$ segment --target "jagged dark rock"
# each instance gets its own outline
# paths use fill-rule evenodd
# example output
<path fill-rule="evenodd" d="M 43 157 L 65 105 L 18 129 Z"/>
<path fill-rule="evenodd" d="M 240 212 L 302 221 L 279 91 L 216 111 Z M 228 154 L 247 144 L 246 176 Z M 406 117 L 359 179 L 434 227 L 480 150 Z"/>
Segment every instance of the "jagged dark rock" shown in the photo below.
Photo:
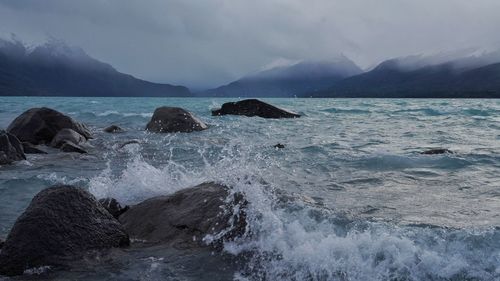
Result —
<path fill-rule="evenodd" d="M 161 107 L 156 109 L 151 119 L 146 128 L 148 131 L 162 133 L 187 132 L 199 131 L 204 130 L 208 128 L 208 126 L 189 112 L 181 108 L 175 107 Z"/>
<path fill-rule="evenodd" d="M 125 131 L 120 127 L 116 125 L 112 125 L 108 127 L 103 130 L 104 132 L 111 133 L 121 133 Z"/>
<path fill-rule="evenodd" d="M 437 149 L 432 149 L 421 152 L 420 154 L 427 155 L 445 154 L 447 153 L 451 154 L 453 153 L 452 151 L 448 149 L 439 148 Z"/>
<path fill-rule="evenodd" d="M 47 154 L 47 152 L 43 150 L 39 149 L 39 148 L 32 144 L 27 142 L 23 142 L 22 144 L 25 154 Z"/>
<path fill-rule="evenodd" d="M 17 137 L 22 142 L 28 142 L 32 144 L 49 144 L 59 131 L 66 128 L 71 129 L 78 133 L 87 139 L 91 138 L 91 133 L 84 125 L 75 121 L 70 117 L 50 108 L 43 107 L 41 108 L 32 108 L 26 111 L 16 118 L 8 127 L 7 131 Z"/>
<path fill-rule="evenodd" d="M 42 266 L 67 267 L 69 262 L 80 259 L 85 253 L 116 247 L 121 247 L 129 245 L 129 238 L 120 223 L 89 193 L 82 189 L 71 186 L 53 186 L 38 193 L 24 212 L 17 220 L 8 236 L 0 253 L 0 274 L 9 276 L 22 274 L 25 269 Z"/>
<path fill-rule="evenodd" d="M 181 190 L 171 195 L 155 197 L 133 206 L 119 218 L 128 234 L 133 238 L 144 240 L 152 244 L 167 244 L 177 248 L 194 248 L 207 246 L 202 240 L 205 235 L 224 233 L 219 237 L 215 238 L 214 245 L 224 239 L 233 239 L 245 233 L 246 224 L 244 211 L 246 203 L 241 196 L 234 196 L 233 204 L 239 204 L 239 214 L 233 214 L 233 205 L 224 201 L 228 196 L 227 187 L 213 183 L 205 183 L 195 187 Z M 229 220 L 233 220 L 232 227 Z"/>
<path fill-rule="evenodd" d="M 82 154 L 86 154 L 88 152 L 81 147 L 80 146 L 70 142 L 65 142 L 60 148 L 61 151 L 66 152 L 74 152 Z"/>
<path fill-rule="evenodd" d="M 104 198 L 99 200 L 99 203 L 114 217 L 118 219 L 118 217 L 129 209 L 129 206 L 126 206 L 122 207 L 121 205 L 116 199 L 112 198 Z"/>
<path fill-rule="evenodd" d="M 256 99 L 248 99 L 240 101 L 224 103 L 220 109 L 212 111 L 212 116 L 229 115 L 242 115 L 250 117 L 257 116 L 265 118 L 272 118 L 276 119 L 281 118 L 297 118 L 301 115 L 287 111 L 274 106 Z"/>
<path fill-rule="evenodd" d="M 26 160 L 26 157 L 21 142 L 13 135 L 3 130 L 0 130 L 0 165 L 10 164 L 16 161 Z"/>
<path fill-rule="evenodd" d="M 78 145 L 84 143 L 86 140 L 86 138 L 72 129 L 65 128 L 61 130 L 54 136 L 54 137 L 51 142 L 51 146 L 57 148 L 59 148 L 66 143 L 70 143 Z"/>

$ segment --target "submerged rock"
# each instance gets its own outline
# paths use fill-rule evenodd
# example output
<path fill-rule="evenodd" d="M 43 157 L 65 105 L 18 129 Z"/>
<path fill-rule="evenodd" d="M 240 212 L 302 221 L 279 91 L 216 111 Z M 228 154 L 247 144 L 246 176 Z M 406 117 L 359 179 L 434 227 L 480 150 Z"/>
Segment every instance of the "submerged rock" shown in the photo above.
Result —
<path fill-rule="evenodd" d="M 132 140 L 125 142 L 119 145 L 118 148 L 119 149 L 120 149 L 130 144 L 140 144 L 140 141 L 138 140 Z"/>
<path fill-rule="evenodd" d="M 25 154 L 47 154 L 47 152 L 43 150 L 40 149 L 34 145 L 30 143 L 26 142 L 22 143 L 22 144 Z"/>
<path fill-rule="evenodd" d="M 156 109 L 150 121 L 147 125 L 146 130 L 153 132 L 163 133 L 186 132 L 200 131 L 208 128 L 208 126 L 189 112 L 181 108 L 175 107 L 161 107 Z"/>
<path fill-rule="evenodd" d="M 301 116 L 295 113 L 284 110 L 269 104 L 256 99 L 241 100 L 243 101 L 224 103 L 220 109 L 212 111 L 212 116 L 229 115 L 242 115 L 250 117 L 257 116 L 265 118 L 297 118 Z"/>
<path fill-rule="evenodd" d="M 438 149 L 432 149 L 425 151 L 424 151 L 419 154 L 428 155 L 445 154 L 447 153 L 452 154 L 454 153 L 451 150 L 447 149 L 440 148 Z"/>
<path fill-rule="evenodd" d="M 66 128 L 71 129 L 75 131 L 87 139 L 91 138 L 91 133 L 84 125 L 75 121 L 71 118 L 53 109 L 42 107 L 44 108 L 33 108 L 26 111 L 16 118 L 8 127 L 7 131 L 17 137 L 20 141 L 35 144 L 49 144 L 59 131 Z"/>
<path fill-rule="evenodd" d="M 72 129 L 65 128 L 61 130 L 54 136 L 54 137 L 51 142 L 51 146 L 56 148 L 60 148 L 61 147 L 66 143 L 70 143 L 78 145 L 85 142 L 86 138 Z"/>
<path fill-rule="evenodd" d="M 88 152 L 81 147 L 80 146 L 70 142 L 65 142 L 60 148 L 61 151 L 70 153 L 73 152 L 82 154 L 86 154 Z"/>
<path fill-rule="evenodd" d="M 0 165 L 10 164 L 16 161 L 26 160 L 23 147 L 20 141 L 13 135 L 3 130 L 0 130 Z"/>
<path fill-rule="evenodd" d="M 126 206 L 122 207 L 121 205 L 116 199 L 112 198 L 104 198 L 99 200 L 99 202 L 113 217 L 118 218 L 118 217 L 129 209 L 129 206 Z"/>
<path fill-rule="evenodd" d="M 280 143 L 279 143 L 275 145 L 274 144 L 274 148 L 281 149 L 285 148 L 285 145 Z"/>
<path fill-rule="evenodd" d="M 7 275 L 19 275 L 29 268 L 44 266 L 64 266 L 72 260 L 81 259 L 81 256 L 90 251 L 106 249 L 114 247 L 121 247 L 129 245 L 129 238 L 118 221 L 89 193 L 82 189 L 71 186 L 54 186 L 41 191 L 35 196 L 26 210 L 17 220 L 8 236 L 0 253 L 0 274 Z"/>
<path fill-rule="evenodd" d="M 103 130 L 104 132 L 111 133 L 121 133 L 125 131 L 120 127 L 116 125 L 112 125 L 108 127 Z"/>
<path fill-rule="evenodd" d="M 224 201 L 228 195 L 226 187 L 213 183 L 205 183 L 195 187 L 182 190 L 171 195 L 155 197 L 133 206 L 120 217 L 120 221 L 129 235 L 134 238 L 146 241 L 153 244 L 167 244 L 180 248 L 193 248 L 206 246 L 202 240 L 205 235 L 224 233 L 217 239 L 232 239 L 244 233 L 246 225 L 245 216 L 243 211 L 233 215 L 232 207 Z M 238 205 L 243 209 L 246 202 L 241 198 L 235 198 L 234 203 Z M 233 220 L 232 227 L 229 220 Z"/>

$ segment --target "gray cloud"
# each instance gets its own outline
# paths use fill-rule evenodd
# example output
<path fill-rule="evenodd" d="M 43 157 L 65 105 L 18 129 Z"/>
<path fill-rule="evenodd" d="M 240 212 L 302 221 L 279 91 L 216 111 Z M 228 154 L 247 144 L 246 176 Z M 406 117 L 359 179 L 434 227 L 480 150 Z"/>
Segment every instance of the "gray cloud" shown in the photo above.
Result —
<path fill-rule="evenodd" d="M 45 41 L 48 36 L 59 38 L 71 45 L 80 46 L 93 56 L 113 65 L 119 70 L 152 81 L 182 84 L 194 87 L 213 86 L 228 82 L 243 75 L 284 60 L 293 61 L 305 59 L 327 59 L 344 54 L 363 67 L 369 67 L 387 58 L 416 54 L 423 54 L 474 47 L 496 49 L 500 44 L 498 34 L 500 26 L 500 1 L 496 0 L 320 0 L 155 0 L 147 1 L 125 0 L 93 0 L 77 1 L 55 0 L 0 0 L 0 35 L 16 34 L 26 42 L 35 44 Z"/>

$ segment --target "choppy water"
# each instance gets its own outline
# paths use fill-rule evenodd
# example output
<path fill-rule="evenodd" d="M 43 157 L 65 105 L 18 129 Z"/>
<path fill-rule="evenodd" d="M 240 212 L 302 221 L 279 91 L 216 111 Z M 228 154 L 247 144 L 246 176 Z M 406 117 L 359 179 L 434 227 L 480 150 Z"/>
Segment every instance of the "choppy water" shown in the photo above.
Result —
<path fill-rule="evenodd" d="M 222 104 L 225 99 L 96 98 L 14 98 L 0 97 L 0 128 L 5 128 L 18 114 L 31 107 L 48 106 L 66 113 L 90 126 L 95 135 L 89 155 L 55 153 L 48 155 L 29 155 L 27 161 L 0 168 L 0 236 L 5 237 L 14 222 L 38 191 L 52 184 L 63 182 L 85 187 L 98 197 L 111 196 L 126 204 L 133 204 L 151 196 L 166 194 L 207 181 L 223 182 L 244 194 L 249 202 L 248 219 L 254 235 L 226 244 L 224 253 L 177 252 L 171 249 L 133 249 L 125 256 L 110 257 L 104 262 L 86 261 L 78 271 L 56 273 L 48 277 L 32 275 L 33 279 L 46 278 L 104 280 L 465 280 L 500 280 L 500 100 L 410 100 L 388 99 L 267 99 L 273 104 L 304 114 L 301 119 L 273 120 L 235 116 L 211 117 L 210 110 Z M 185 107 L 211 126 L 209 130 L 187 134 L 149 134 L 143 130 L 155 108 L 162 105 Z M 457 153 L 444 155 L 419 155 L 422 150 L 436 147 L 448 148 Z M 105 134 L 100 131 L 111 124 L 116 124 L 128 130 L 123 134 Z M 118 149 L 119 144 L 135 138 L 141 142 Z M 272 147 L 279 142 L 287 147 L 279 150 Z"/>

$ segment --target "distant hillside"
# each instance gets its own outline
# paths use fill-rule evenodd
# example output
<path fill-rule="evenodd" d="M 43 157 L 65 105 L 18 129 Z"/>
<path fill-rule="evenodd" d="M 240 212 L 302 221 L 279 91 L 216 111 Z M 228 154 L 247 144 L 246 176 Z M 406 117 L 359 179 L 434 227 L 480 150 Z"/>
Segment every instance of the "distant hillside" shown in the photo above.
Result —
<path fill-rule="evenodd" d="M 500 63 L 488 64 L 481 60 L 474 60 L 467 58 L 454 61 L 431 65 L 414 64 L 412 65 L 403 63 L 397 59 L 385 61 L 371 71 L 347 78 L 336 83 L 326 90 L 314 91 L 302 96 L 313 97 L 376 97 L 419 98 L 500 98 Z"/>
<path fill-rule="evenodd" d="M 21 42 L 0 40 L 0 95 L 5 96 L 153 96 L 157 97 L 180 96 L 190 96 L 190 92 L 186 87 L 152 83 L 119 72 L 109 65 L 92 58 L 79 48 L 72 48 L 57 42 L 51 42 L 33 49 L 28 49 Z"/>
<path fill-rule="evenodd" d="M 326 62 L 321 62 L 305 61 L 289 66 L 278 67 L 251 75 L 243 78 L 224 86 L 201 93 L 204 96 L 215 96 L 226 97 L 230 96 L 237 97 L 291 97 L 301 95 L 313 91 L 318 91 L 326 89 L 334 84 L 335 82 L 347 77 L 361 73 L 363 71 L 347 58 L 343 57 L 337 60 Z"/>

